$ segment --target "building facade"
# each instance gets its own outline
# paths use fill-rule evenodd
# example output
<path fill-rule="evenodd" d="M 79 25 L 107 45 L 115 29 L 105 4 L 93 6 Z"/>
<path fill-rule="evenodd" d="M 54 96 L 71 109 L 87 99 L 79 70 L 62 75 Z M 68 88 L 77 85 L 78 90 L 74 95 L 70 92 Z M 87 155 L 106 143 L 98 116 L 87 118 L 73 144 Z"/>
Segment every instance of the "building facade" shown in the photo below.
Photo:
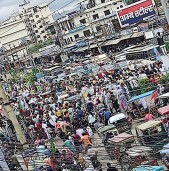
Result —
<path fill-rule="evenodd" d="M 20 11 L 19 9 L 20 16 L 22 19 L 25 25 L 29 36 L 33 44 L 34 43 L 41 43 L 49 38 L 49 32 L 47 28 L 49 24 L 53 23 L 54 21 L 52 16 L 52 12 L 50 11 L 49 6 L 46 2 L 46 4 L 38 5 L 33 5 L 29 3 L 31 2 L 25 2 L 25 3 L 20 5 Z"/>
<path fill-rule="evenodd" d="M 8 46 L 13 46 L 17 47 L 20 46 L 21 42 L 21 40 L 23 37 L 27 39 L 28 41 L 29 39 L 29 37 L 26 30 L 26 27 L 22 20 L 19 16 L 16 16 L 12 17 L 3 23 L 0 24 L 0 41 L 3 46 L 7 49 L 11 48 Z"/>
<path fill-rule="evenodd" d="M 22 40 L 23 38 L 27 40 L 31 43 L 41 43 L 49 38 L 50 34 L 48 29 L 48 25 L 54 22 L 51 11 L 50 10 L 48 6 L 48 4 L 44 4 L 40 5 L 39 6 L 30 4 L 30 2 L 25 2 L 24 4 L 20 5 L 19 14 L 12 16 L 7 20 L 4 22 L 0 24 L 0 41 L 3 46 L 7 49 L 9 49 L 10 44 L 11 48 L 20 46 L 22 44 Z"/>
<path fill-rule="evenodd" d="M 75 45 L 82 44 L 83 40 L 87 41 L 91 43 L 96 40 L 92 39 L 95 37 L 99 41 L 103 41 L 103 39 L 107 38 L 111 38 L 115 36 L 115 32 L 120 29 L 116 14 L 116 11 L 124 7 L 125 5 L 123 1 L 111 0 L 89 0 L 88 4 L 85 6 L 81 6 L 80 10 L 68 14 L 63 17 L 58 19 L 57 23 L 59 28 L 62 32 L 64 42 L 64 46 L 67 47 L 71 45 Z"/>

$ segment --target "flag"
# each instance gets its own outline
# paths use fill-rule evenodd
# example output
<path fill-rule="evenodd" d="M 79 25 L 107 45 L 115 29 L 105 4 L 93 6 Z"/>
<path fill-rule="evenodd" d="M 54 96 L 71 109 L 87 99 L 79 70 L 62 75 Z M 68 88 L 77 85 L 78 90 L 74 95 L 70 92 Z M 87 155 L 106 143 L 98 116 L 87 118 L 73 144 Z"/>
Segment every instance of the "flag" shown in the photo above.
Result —
<path fill-rule="evenodd" d="M 151 101 L 153 98 L 155 101 L 158 97 L 158 92 L 156 91 L 152 94 Z"/>
<path fill-rule="evenodd" d="M 51 142 L 50 149 L 52 153 L 55 153 L 56 149 L 55 151 L 55 144 L 52 140 Z"/>

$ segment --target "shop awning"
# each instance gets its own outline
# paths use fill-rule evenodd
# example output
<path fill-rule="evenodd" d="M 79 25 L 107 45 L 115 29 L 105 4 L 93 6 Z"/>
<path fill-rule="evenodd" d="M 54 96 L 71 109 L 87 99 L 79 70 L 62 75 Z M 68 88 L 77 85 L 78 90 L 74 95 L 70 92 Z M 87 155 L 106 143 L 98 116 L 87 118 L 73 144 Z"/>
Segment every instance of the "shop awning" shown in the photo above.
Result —
<path fill-rule="evenodd" d="M 90 49 L 98 47 L 98 45 L 97 44 L 93 44 L 89 46 Z"/>
<path fill-rule="evenodd" d="M 135 33 L 130 37 L 133 38 L 139 37 L 144 35 L 144 32 L 138 32 L 136 33 Z"/>
<path fill-rule="evenodd" d="M 114 45 L 118 44 L 121 40 L 122 39 L 113 39 L 115 40 L 110 40 L 105 43 L 104 46 L 110 45 Z"/>
<path fill-rule="evenodd" d="M 125 40 L 131 38 L 131 34 L 127 34 L 129 35 L 122 35 L 120 39 L 123 40 Z"/>

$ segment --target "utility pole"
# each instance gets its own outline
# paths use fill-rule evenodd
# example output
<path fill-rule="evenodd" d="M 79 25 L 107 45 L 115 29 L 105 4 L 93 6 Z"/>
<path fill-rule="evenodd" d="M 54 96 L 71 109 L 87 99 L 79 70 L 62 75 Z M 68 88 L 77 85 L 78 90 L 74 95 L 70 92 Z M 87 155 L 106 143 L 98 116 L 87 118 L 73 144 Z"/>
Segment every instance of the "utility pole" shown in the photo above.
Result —
<path fill-rule="evenodd" d="M 164 11 L 165 15 L 165 16 L 167 20 L 168 26 L 169 24 L 169 10 L 167 6 L 167 1 L 165 0 L 161 0 L 162 7 Z"/>

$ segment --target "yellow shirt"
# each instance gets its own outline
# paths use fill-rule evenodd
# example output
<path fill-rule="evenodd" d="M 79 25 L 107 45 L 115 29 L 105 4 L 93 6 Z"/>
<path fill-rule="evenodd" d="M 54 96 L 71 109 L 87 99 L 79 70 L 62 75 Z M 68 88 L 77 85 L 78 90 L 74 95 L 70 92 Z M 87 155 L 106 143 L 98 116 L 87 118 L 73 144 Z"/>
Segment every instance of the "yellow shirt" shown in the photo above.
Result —
<path fill-rule="evenodd" d="M 56 114 L 57 117 L 60 117 L 61 116 L 61 112 L 59 111 L 57 111 Z"/>

